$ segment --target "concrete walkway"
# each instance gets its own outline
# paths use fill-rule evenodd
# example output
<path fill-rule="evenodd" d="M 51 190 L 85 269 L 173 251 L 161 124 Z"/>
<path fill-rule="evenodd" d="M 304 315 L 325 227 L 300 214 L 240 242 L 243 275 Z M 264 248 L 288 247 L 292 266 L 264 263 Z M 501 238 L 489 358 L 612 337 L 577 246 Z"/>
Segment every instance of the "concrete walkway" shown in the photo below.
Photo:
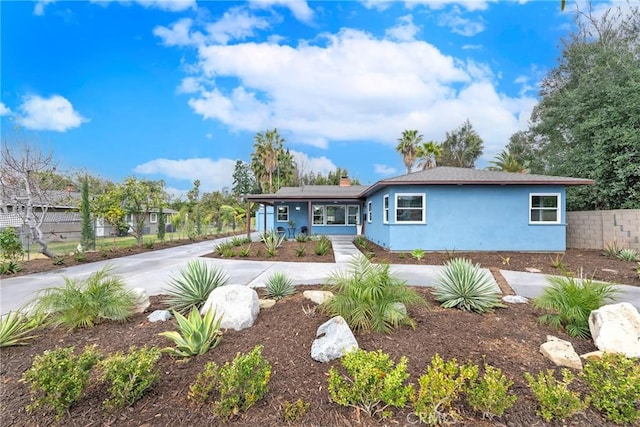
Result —
<path fill-rule="evenodd" d="M 66 268 L 49 272 L 11 278 L 0 281 L 0 314 L 22 307 L 34 298 L 40 290 L 49 287 L 62 285 L 64 276 L 82 279 L 106 265 L 111 265 L 114 273 L 125 278 L 128 286 L 144 288 L 150 296 L 165 293 L 168 280 L 189 262 L 213 251 L 216 244 L 228 239 L 224 238 L 181 246 Z M 284 272 L 297 284 L 324 284 L 329 275 L 338 270 L 348 268 L 348 262 L 352 256 L 361 253 L 352 243 L 352 236 L 331 236 L 336 263 L 312 263 L 261 261 L 241 261 L 229 259 L 200 258 L 213 264 L 221 265 L 230 277 L 230 283 L 259 287 L 276 271 Z M 546 285 L 545 275 L 519 272 L 502 271 L 504 277 L 518 294 L 528 297 L 538 296 Z M 393 265 L 391 270 L 410 285 L 419 286 L 431 286 L 443 266 Z M 622 292 L 620 301 L 628 301 L 640 310 L 640 287 L 621 286 Z M 253 239 L 257 241 L 257 234 L 253 234 Z"/>

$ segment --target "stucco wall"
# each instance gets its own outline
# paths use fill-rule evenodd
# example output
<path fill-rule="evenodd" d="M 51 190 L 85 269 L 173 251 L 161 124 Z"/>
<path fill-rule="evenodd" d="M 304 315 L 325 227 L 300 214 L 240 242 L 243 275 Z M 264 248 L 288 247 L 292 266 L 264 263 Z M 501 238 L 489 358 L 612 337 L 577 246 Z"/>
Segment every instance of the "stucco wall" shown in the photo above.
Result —
<path fill-rule="evenodd" d="M 625 209 L 623 210 L 593 211 L 583 211 L 567 212 L 567 247 L 579 249 L 603 249 L 608 245 L 615 243 L 620 248 L 632 248 L 640 251 L 640 209 Z"/>

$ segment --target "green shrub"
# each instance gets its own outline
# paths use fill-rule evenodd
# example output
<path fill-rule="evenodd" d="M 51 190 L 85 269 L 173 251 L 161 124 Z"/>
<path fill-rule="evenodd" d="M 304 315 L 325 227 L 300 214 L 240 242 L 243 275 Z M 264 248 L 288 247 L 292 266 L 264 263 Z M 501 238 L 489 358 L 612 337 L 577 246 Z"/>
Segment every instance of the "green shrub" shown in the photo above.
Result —
<path fill-rule="evenodd" d="M 287 296 L 293 295 L 295 292 L 295 287 L 292 281 L 285 273 L 281 272 L 276 272 L 267 279 L 266 284 L 266 295 L 270 298 L 274 299 L 279 300 Z"/>
<path fill-rule="evenodd" d="M 222 339 L 222 333 L 220 330 L 221 317 L 216 318 L 216 314 L 214 310 L 208 310 L 203 318 L 200 314 L 197 308 L 193 307 L 187 319 L 178 312 L 174 312 L 178 324 L 179 332 L 173 331 L 166 331 L 158 334 L 173 341 L 177 348 L 169 347 L 162 350 L 168 353 L 180 357 L 187 357 L 204 354 L 210 349 L 217 347 Z"/>
<path fill-rule="evenodd" d="M 83 281 L 75 278 L 64 277 L 64 286 L 44 289 L 36 300 L 36 307 L 39 312 L 51 313 L 54 325 L 63 325 L 73 329 L 92 326 L 104 320 L 124 321 L 133 314 L 135 306 L 135 297 L 131 290 L 127 289 L 123 279 L 118 276 L 110 276 L 111 267 L 107 266 L 95 272 Z"/>
<path fill-rule="evenodd" d="M 248 354 L 237 354 L 232 363 L 227 362 L 221 368 L 212 361 L 206 364 L 203 372 L 198 375 L 195 382 L 190 385 L 189 398 L 204 404 L 210 397 L 213 391 L 217 392 L 217 399 L 213 403 L 213 410 L 216 415 L 226 420 L 241 412 L 245 412 L 268 392 L 268 385 L 271 374 L 271 365 L 262 355 L 262 346 L 258 345 Z"/>
<path fill-rule="evenodd" d="M 289 423 L 293 423 L 297 422 L 309 411 L 310 403 L 303 400 L 300 398 L 293 403 L 286 401 L 285 400 L 283 408 L 283 417 L 285 421 Z"/>
<path fill-rule="evenodd" d="M 46 351 L 41 355 L 35 357 L 31 368 L 23 374 L 23 380 L 28 383 L 30 387 L 32 403 L 26 407 L 29 412 L 33 411 L 41 407 L 53 408 L 59 419 L 71 405 L 79 399 L 88 382 L 90 371 L 101 357 L 94 346 L 85 348 L 82 354 L 74 356 L 74 347 L 62 348 Z"/>
<path fill-rule="evenodd" d="M 625 424 L 636 425 L 640 420 L 640 364 L 635 360 L 627 358 L 623 354 L 613 353 L 605 353 L 601 359 L 591 359 L 586 362 L 581 376 L 589 386 L 591 400 L 594 407 L 603 412 L 607 419 L 618 424 Z"/>
<path fill-rule="evenodd" d="M 249 244 L 248 246 L 244 247 L 239 250 L 238 255 L 240 257 L 246 257 L 250 256 L 251 250 L 251 245 Z"/>
<path fill-rule="evenodd" d="M 85 262 L 87 259 L 86 254 L 82 251 L 78 251 L 76 250 L 73 255 L 76 262 Z"/>
<path fill-rule="evenodd" d="M 479 366 L 470 364 L 459 365 L 455 358 L 445 362 L 439 355 L 435 353 L 426 369 L 426 373 L 420 376 L 418 390 L 411 390 L 411 400 L 414 412 L 421 422 L 432 425 L 454 422 L 460 418 L 458 412 L 452 408 L 452 404 L 458 397 L 469 381 L 477 378 Z"/>
<path fill-rule="evenodd" d="M 16 262 L 11 260 L 7 261 L 0 261 L 0 274 L 3 274 L 8 275 L 17 273 L 21 271 L 22 270 L 22 266 Z"/>
<path fill-rule="evenodd" d="M 153 239 L 149 239 L 143 243 L 143 247 L 150 250 L 154 248 L 154 245 L 155 243 Z"/>
<path fill-rule="evenodd" d="M 9 311 L 8 313 L 0 317 L 0 347 L 6 347 L 18 345 L 24 345 L 30 339 L 35 338 L 35 335 L 29 335 L 40 326 L 42 322 L 41 319 L 29 318 L 21 312 L 13 311 Z"/>
<path fill-rule="evenodd" d="M 588 279 L 582 280 L 570 277 L 548 276 L 547 280 L 550 285 L 544 289 L 543 294 L 533 300 L 533 306 L 548 312 L 539 318 L 540 323 L 549 324 L 557 328 L 563 327 L 570 336 L 574 337 L 589 338 L 590 334 L 588 319 L 591 311 L 600 308 L 619 291 L 613 286 L 605 283 L 597 282 Z"/>
<path fill-rule="evenodd" d="M 259 239 L 264 243 L 267 255 L 272 256 L 276 255 L 277 247 L 278 249 L 286 237 L 282 234 L 279 234 L 276 230 L 271 230 L 271 231 L 263 233 Z"/>
<path fill-rule="evenodd" d="M 495 284 L 490 275 L 481 269 L 479 264 L 473 265 L 471 261 L 463 258 L 456 258 L 447 262 L 441 273 L 437 276 L 434 293 L 436 300 L 440 301 L 442 306 L 446 308 L 458 308 L 462 310 L 482 313 L 491 311 L 495 308 L 505 306 L 501 303 L 500 295 L 497 291 Z"/>
<path fill-rule="evenodd" d="M 232 258 L 236 256 L 235 251 L 233 247 L 227 247 L 222 251 L 222 255 L 221 256 L 225 258 Z"/>
<path fill-rule="evenodd" d="M 518 397 L 508 394 L 510 388 L 513 384 L 502 372 L 499 368 L 494 368 L 493 366 L 485 364 L 483 376 L 472 380 L 467 391 L 467 401 L 474 410 L 481 412 L 484 418 L 492 418 L 502 416 L 506 410 L 513 406 Z"/>
<path fill-rule="evenodd" d="M 638 252 L 634 249 L 630 248 L 624 248 L 619 251 L 617 255 L 617 258 L 624 261 L 629 261 L 634 262 L 638 260 L 639 258 Z"/>
<path fill-rule="evenodd" d="M 330 395 L 332 401 L 343 406 L 350 406 L 362 410 L 370 416 L 378 416 L 384 418 L 392 415 L 389 407 L 403 408 L 408 398 L 411 388 L 405 382 L 409 376 L 406 369 L 407 359 L 403 356 L 396 366 L 389 356 L 380 350 L 369 352 L 359 349 L 348 353 L 341 360 L 341 364 L 346 371 L 346 375 L 340 374 L 337 369 L 333 367 L 329 370 L 328 387 Z"/>
<path fill-rule="evenodd" d="M 236 247 L 242 246 L 242 245 L 245 241 L 243 237 L 235 236 L 233 237 L 232 237 L 230 241 L 233 246 Z"/>
<path fill-rule="evenodd" d="M 303 243 L 296 248 L 295 249 L 295 253 L 297 257 L 304 257 L 305 255 L 306 246 Z"/>
<path fill-rule="evenodd" d="M 214 248 L 214 252 L 218 254 L 220 256 L 225 256 L 224 254 L 228 252 L 229 250 L 233 251 L 234 246 L 232 242 L 230 241 L 225 241 L 218 243 Z"/>
<path fill-rule="evenodd" d="M 24 251 L 19 237 L 14 228 L 10 227 L 4 227 L 0 232 L 0 259 L 11 261 L 17 261 L 23 257 Z"/>
<path fill-rule="evenodd" d="M 300 233 L 295 236 L 295 241 L 300 243 L 304 243 L 310 240 L 310 237 L 305 234 L 301 233 Z"/>
<path fill-rule="evenodd" d="M 414 249 L 411 254 L 411 256 L 415 259 L 419 261 L 423 259 L 425 255 L 425 251 L 421 249 L 417 248 L 419 249 Z"/>
<path fill-rule="evenodd" d="M 367 249 L 368 245 L 368 241 L 366 237 L 361 235 L 360 236 L 356 236 L 353 241 L 354 244 L 358 247 L 364 250 Z"/>
<path fill-rule="evenodd" d="M 315 245 L 314 252 L 315 254 L 319 256 L 323 256 L 327 254 L 331 249 L 331 241 L 326 235 L 322 235 L 317 241 Z"/>
<path fill-rule="evenodd" d="M 610 244 L 607 244 L 605 250 L 603 251 L 603 255 L 610 258 L 617 258 L 620 251 L 620 248 L 618 247 L 616 242 L 614 242 Z"/>
<path fill-rule="evenodd" d="M 364 255 L 353 256 L 350 262 L 350 270 L 340 270 L 334 273 L 329 277 L 327 288 L 334 293 L 334 297 L 324 302 L 320 307 L 323 312 L 330 316 L 342 316 L 354 332 L 372 331 L 388 333 L 400 326 L 405 325 L 414 326 L 414 322 L 408 315 L 406 311 L 406 305 L 426 304 L 425 300 L 402 280 L 392 276 L 388 264 L 373 265 Z"/>
<path fill-rule="evenodd" d="M 105 408 L 114 408 L 132 405 L 142 397 L 144 393 L 158 381 L 159 375 L 156 365 L 160 357 L 160 351 L 155 348 L 148 349 L 144 347 L 140 349 L 132 347 L 126 355 L 118 352 L 111 355 L 99 363 L 98 367 L 101 371 L 100 380 L 109 384 L 108 390 L 110 398 L 104 401 Z"/>
<path fill-rule="evenodd" d="M 557 380 L 554 376 L 553 370 L 548 370 L 545 372 L 539 372 L 537 378 L 527 372 L 524 375 L 529 387 L 541 407 L 535 412 L 547 422 L 555 419 L 562 420 L 586 409 L 590 403 L 588 398 L 583 400 L 578 393 L 572 391 L 567 387 L 573 382 L 574 377 L 568 369 L 562 369 L 562 381 Z"/>
<path fill-rule="evenodd" d="M 223 271 L 222 267 L 211 265 L 204 261 L 199 260 L 197 261 L 190 261 L 185 268 L 180 269 L 178 277 L 170 279 L 166 302 L 172 307 L 170 308 L 183 314 L 188 312 L 194 307 L 199 309 L 206 301 L 213 290 L 218 287 L 226 285 L 229 280 L 229 276 Z"/>
<path fill-rule="evenodd" d="M 556 254 L 555 258 L 551 258 L 551 267 L 559 270 L 563 272 L 567 270 L 566 267 L 564 263 L 564 254 Z"/>
<path fill-rule="evenodd" d="M 64 256 L 57 256 L 53 258 L 52 263 L 53 265 L 57 266 L 64 265 Z"/>

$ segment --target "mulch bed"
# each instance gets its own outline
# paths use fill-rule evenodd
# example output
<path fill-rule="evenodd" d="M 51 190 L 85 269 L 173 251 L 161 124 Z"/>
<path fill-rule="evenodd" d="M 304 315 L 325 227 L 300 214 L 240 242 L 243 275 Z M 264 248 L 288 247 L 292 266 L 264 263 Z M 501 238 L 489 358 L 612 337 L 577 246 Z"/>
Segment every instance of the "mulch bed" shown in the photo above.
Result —
<path fill-rule="evenodd" d="M 234 256 L 226 258 L 215 252 L 205 255 L 205 257 L 244 260 L 270 261 L 306 262 L 335 263 L 333 251 L 331 247 L 327 253 L 323 255 L 319 255 L 315 253 L 316 241 L 310 240 L 305 242 L 285 241 L 278 248 L 274 256 L 269 256 L 266 251 L 264 244 L 258 242 L 254 242 L 250 244 L 243 244 L 234 248 Z M 239 255 L 245 249 L 249 250 L 248 254 Z M 303 255 L 298 255 L 298 251 L 304 250 Z"/>
<path fill-rule="evenodd" d="M 249 426 L 285 426 L 282 409 L 285 402 L 294 402 L 299 398 L 311 404 L 310 409 L 297 425 L 306 426 L 330 426 L 413 425 L 415 421 L 408 408 L 398 410 L 391 420 L 381 422 L 331 402 L 327 389 L 327 372 L 331 366 L 339 366 L 339 360 L 324 365 L 310 359 L 310 349 L 318 326 L 327 320 L 326 316 L 305 309 L 313 304 L 301 297 L 302 290 L 318 287 L 299 287 L 297 294 L 278 302 L 274 307 L 261 310 L 255 325 L 242 331 L 226 331 L 219 347 L 185 362 L 163 355 L 159 363 L 160 380 L 146 396 L 131 407 L 106 413 L 100 405 L 107 396 L 105 387 L 93 382 L 82 397 L 60 421 L 55 421 L 52 413 L 42 410 L 29 415 L 24 408 L 29 402 L 28 385 L 20 381 L 23 372 L 30 367 L 34 356 L 54 347 L 97 345 L 104 354 L 128 350 L 130 346 L 169 346 L 170 342 L 157 333 L 177 328 L 174 321 L 150 323 L 145 319 L 148 313 L 137 315 L 126 323 L 104 323 L 92 328 L 69 332 L 61 328 L 47 330 L 27 346 L 3 348 L 0 354 L 0 426 L 146 426 L 223 425 L 222 421 L 215 418 L 208 406 L 197 406 L 187 400 L 188 388 L 208 360 L 221 364 L 232 359 L 237 352 L 248 352 L 257 344 L 264 345 L 263 354 L 273 367 L 269 394 L 247 412 L 234 418 L 228 425 Z M 500 368 L 514 383 L 511 391 L 518 396 L 517 404 L 499 419 L 489 423 L 462 403 L 456 405 L 465 419 L 458 425 L 479 426 L 547 426 L 535 413 L 536 403 L 523 379 L 523 373 L 555 368 L 553 364 L 539 353 L 539 347 L 549 333 L 571 341 L 579 354 L 596 350 L 591 341 L 568 337 L 563 333 L 537 323 L 538 313 L 529 305 L 510 305 L 491 314 L 482 315 L 441 308 L 435 303 L 428 288 L 417 288 L 428 301 L 428 306 L 410 308 L 409 312 L 417 324 L 416 329 L 403 328 L 388 335 L 373 333 L 356 336 L 361 348 L 368 350 L 383 349 L 397 362 L 401 356 L 408 356 L 411 381 L 415 384 L 433 355 L 438 353 L 446 360 L 456 357 L 460 363 L 469 360 L 480 365 L 484 357 L 487 363 Z M 585 426 L 611 426 L 594 410 L 590 409 L 558 425 Z M 152 297 L 152 305 L 147 311 L 164 308 L 162 297 Z M 583 386 L 577 381 L 578 390 Z"/>

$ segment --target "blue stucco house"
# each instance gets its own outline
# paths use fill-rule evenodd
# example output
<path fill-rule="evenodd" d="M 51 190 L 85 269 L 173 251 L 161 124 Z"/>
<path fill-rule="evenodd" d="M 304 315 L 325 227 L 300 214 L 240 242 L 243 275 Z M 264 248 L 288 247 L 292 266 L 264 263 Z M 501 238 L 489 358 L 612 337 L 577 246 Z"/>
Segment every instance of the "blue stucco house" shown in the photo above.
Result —
<path fill-rule="evenodd" d="M 557 252 L 566 250 L 566 187 L 572 185 L 593 185 L 593 180 L 575 178 L 526 174 L 452 167 L 438 167 L 379 181 L 370 186 L 350 186 L 347 178 L 343 179 L 340 186 L 285 187 L 273 194 L 249 195 L 247 200 L 274 207 L 273 227 L 293 236 L 302 230 L 311 234 L 352 235 L 363 234 L 371 241 L 392 251 L 408 251 L 418 248 L 430 251 L 541 251 Z"/>

